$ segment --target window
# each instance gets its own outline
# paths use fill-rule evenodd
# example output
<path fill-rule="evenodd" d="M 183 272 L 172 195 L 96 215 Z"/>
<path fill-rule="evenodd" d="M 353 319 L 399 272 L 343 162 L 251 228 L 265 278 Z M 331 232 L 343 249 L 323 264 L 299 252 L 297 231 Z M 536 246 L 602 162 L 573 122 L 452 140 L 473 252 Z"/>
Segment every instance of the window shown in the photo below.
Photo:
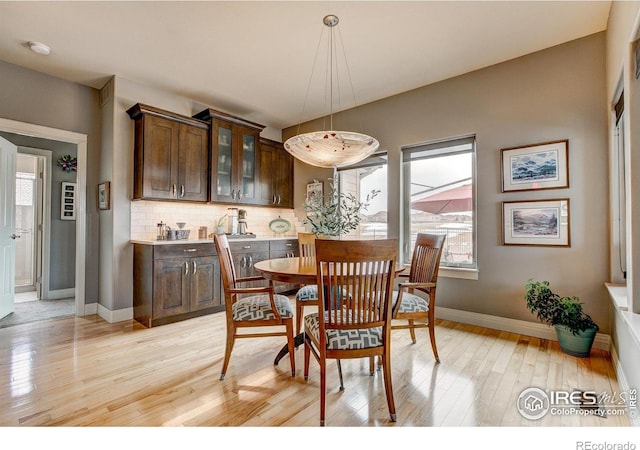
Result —
<path fill-rule="evenodd" d="M 618 198 L 613 207 L 615 220 L 613 232 L 613 236 L 614 242 L 617 241 L 617 249 L 613 249 L 617 255 L 618 271 L 614 275 L 619 281 L 619 278 L 626 279 L 627 266 L 626 260 L 626 175 L 624 129 L 624 93 L 621 92 L 619 98 L 614 106 L 615 119 L 614 134 L 614 143 L 613 156 L 616 175 L 616 184 L 614 187 L 614 196 Z"/>
<path fill-rule="evenodd" d="M 446 238 L 440 266 L 450 267 L 476 269 L 475 170 L 475 136 L 469 136 L 449 140 L 402 147 L 403 173 L 404 231 L 404 263 L 410 264 L 417 233 L 445 234 Z"/>
<path fill-rule="evenodd" d="M 355 239 L 386 239 L 387 235 L 387 156 L 386 152 L 375 154 L 355 165 L 344 168 L 338 169 L 339 181 L 339 192 L 344 193 L 350 193 L 363 202 L 373 190 L 380 191 L 370 202 L 367 210 L 363 212 L 361 222 L 357 230 L 352 231 L 348 236 Z"/>

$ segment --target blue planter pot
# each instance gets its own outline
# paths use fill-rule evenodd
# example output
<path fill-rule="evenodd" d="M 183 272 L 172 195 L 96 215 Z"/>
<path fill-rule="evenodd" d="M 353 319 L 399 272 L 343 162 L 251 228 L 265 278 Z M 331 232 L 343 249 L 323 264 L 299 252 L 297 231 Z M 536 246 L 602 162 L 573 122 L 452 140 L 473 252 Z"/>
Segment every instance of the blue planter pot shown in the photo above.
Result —
<path fill-rule="evenodd" d="M 562 325 L 554 325 L 560 346 L 564 353 L 577 357 L 588 357 L 596 334 L 599 328 L 593 328 L 582 331 L 575 335 L 570 331 L 570 329 Z"/>

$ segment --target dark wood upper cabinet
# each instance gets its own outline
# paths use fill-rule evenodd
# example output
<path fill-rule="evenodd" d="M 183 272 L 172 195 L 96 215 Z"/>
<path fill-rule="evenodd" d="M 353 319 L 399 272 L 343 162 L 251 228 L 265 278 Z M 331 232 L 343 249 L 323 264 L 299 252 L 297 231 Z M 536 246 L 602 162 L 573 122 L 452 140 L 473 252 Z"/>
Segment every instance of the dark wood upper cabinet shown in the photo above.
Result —
<path fill-rule="evenodd" d="M 206 122 L 141 104 L 136 104 L 127 111 L 131 119 L 135 120 L 134 173 L 134 199 L 174 200 L 204 202 L 208 201 L 209 187 L 208 181 L 209 173 L 209 127 Z"/>
<path fill-rule="evenodd" d="M 260 141 L 260 185 L 261 189 L 260 204 L 285 208 L 293 208 L 293 156 L 286 151 L 282 143 L 262 138 Z"/>
<path fill-rule="evenodd" d="M 224 113 L 211 109 L 206 109 L 194 116 L 194 118 L 208 122 L 210 126 L 211 178 L 210 193 L 210 200 L 216 202 L 260 205 L 260 158 L 259 135 L 264 126 Z"/>

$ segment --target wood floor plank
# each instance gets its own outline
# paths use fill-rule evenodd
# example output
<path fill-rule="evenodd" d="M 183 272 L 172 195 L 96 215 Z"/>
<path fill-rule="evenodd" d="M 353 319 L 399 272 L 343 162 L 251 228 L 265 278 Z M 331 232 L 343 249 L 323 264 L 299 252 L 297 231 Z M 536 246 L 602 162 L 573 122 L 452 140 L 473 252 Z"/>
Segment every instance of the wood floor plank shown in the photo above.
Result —
<path fill-rule="evenodd" d="M 0 426 L 272 426 L 319 426 L 319 374 L 317 362 L 311 360 L 309 381 L 303 379 L 303 349 L 296 350 L 297 377 L 292 378 L 287 357 L 274 367 L 273 358 L 284 342 L 284 338 L 237 339 L 225 381 L 218 380 L 224 352 L 225 326 L 223 313 L 148 329 L 133 321 L 110 324 L 95 316 L 65 318 L 0 328 Z M 547 416 L 538 421 L 530 421 L 517 414 L 515 400 L 524 387 L 535 386 L 544 389 L 582 388 L 620 392 L 609 354 L 597 349 L 589 359 L 579 361 L 561 352 L 556 342 L 437 319 L 436 334 L 441 363 L 435 363 L 427 331 L 417 330 L 417 343 L 413 345 L 405 329 L 392 332 L 392 375 L 398 422 L 390 422 L 381 371 L 369 375 L 368 360 L 343 360 L 346 390 L 340 393 L 336 363 L 329 363 L 327 374 L 327 424 L 331 426 L 583 426 L 629 426 L 627 416 L 596 418 Z"/>

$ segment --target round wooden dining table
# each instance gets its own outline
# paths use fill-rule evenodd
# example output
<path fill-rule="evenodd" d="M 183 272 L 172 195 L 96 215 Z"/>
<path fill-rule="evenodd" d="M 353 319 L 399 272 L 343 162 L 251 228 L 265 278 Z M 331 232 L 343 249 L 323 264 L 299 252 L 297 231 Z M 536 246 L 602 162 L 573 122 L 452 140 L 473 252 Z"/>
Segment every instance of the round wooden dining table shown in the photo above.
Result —
<path fill-rule="evenodd" d="M 287 283 L 308 285 L 317 283 L 317 274 L 316 261 L 315 257 L 289 257 L 264 260 L 254 264 L 254 269 L 258 272 L 265 278 L 269 280 Z M 288 352 L 288 348 L 286 344 L 279 352 L 274 361 L 275 366 Z M 304 343 L 304 332 L 294 337 L 294 344 L 296 348 Z M 397 262 L 395 270 L 396 276 L 404 270 L 404 265 Z"/>

